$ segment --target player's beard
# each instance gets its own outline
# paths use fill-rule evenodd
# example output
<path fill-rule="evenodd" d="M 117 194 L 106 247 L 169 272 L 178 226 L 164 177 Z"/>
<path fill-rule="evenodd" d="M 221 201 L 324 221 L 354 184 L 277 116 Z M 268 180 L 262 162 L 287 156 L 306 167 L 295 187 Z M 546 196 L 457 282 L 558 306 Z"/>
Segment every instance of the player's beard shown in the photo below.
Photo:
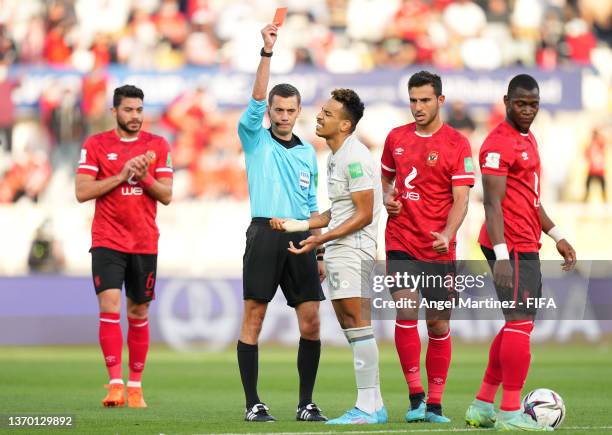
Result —
<path fill-rule="evenodd" d="M 130 123 L 128 123 L 121 121 L 118 117 L 117 120 L 117 124 L 121 130 L 122 130 L 128 133 L 133 134 L 138 133 L 140 130 L 142 125 L 142 121 L 138 121 L 137 127 L 133 128 L 134 127 L 130 127 Z"/>

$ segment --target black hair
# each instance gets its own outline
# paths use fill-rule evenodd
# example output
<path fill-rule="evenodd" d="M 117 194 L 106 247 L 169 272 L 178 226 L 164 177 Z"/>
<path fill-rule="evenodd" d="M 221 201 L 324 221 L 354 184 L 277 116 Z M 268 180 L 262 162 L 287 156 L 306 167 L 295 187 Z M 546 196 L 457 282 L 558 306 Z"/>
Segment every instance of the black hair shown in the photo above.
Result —
<path fill-rule="evenodd" d="M 536 80 L 531 76 L 527 74 L 519 74 L 511 79 L 508 86 L 507 95 L 510 98 L 518 88 L 520 88 L 529 91 L 536 89 L 539 91 L 539 86 Z"/>
<path fill-rule="evenodd" d="M 365 106 L 356 92 L 351 89 L 342 88 L 331 91 L 331 95 L 334 100 L 339 102 L 343 105 L 343 109 L 351 123 L 351 133 L 354 131 L 359 121 L 363 115 Z"/>
<path fill-rule="evenodd" d="M 268 104 L 271 105 L 274 96 L 277 95 L 284 98 L 288 98 L 293 96 L 297 96 L 298 106 L 301 104 L 301 96 L 297 88 L 292 85 L 285 83 L 275 85 L 270 91 L 268 98 Z"/>
<path fill-rule="evenodd" d="M 135 86 L 131 85 L 124 85 L 119 87 L 114 90 L 113 99 L 113 107 L 117 108 L 120 105 L 123 98 L 138 98 L 144 101 L 144 95 L 143 91 L 139 88 Z"/>
<path fill-rule="evenodd" d="M 408 89 L 415 87 L 419 87 L 424 86 L 429 84 L 433 87 L 435 94 L 438 97 L 442 95 L 442 82 L 440 76 L 427 71 L 421 71 L 416 73 L 411 76 L 408 82 Z"/>

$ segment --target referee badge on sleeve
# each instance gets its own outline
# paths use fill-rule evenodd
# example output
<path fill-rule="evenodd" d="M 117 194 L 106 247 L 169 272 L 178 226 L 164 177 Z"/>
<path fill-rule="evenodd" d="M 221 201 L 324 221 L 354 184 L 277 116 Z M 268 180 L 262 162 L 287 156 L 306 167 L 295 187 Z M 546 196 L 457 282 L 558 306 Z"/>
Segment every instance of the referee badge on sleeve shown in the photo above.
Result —
<path fill-rule="evenodd" d="M 310 173 L 307 171 L 300 171 L 299 185 L 302 190 L 306 190 L 309 188 L 310 184 Z"/>

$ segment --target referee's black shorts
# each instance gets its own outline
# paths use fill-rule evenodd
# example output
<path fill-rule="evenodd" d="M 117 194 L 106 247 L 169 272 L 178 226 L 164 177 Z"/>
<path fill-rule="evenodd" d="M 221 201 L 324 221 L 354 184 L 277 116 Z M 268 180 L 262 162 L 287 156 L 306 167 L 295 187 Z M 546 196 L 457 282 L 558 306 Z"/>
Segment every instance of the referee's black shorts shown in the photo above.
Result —
<path fill-rule="evenodd" d="M 313 251 L 304 254 L 296 255 L 288 253 L 289 241 L 298 246 L 299 242 L 312 234 L 308 232 L 285 233 L 273 230 L 269 224 L 269 218 L 254 218 L 246 232 L 246 247 L 243 259 L 243 298 L 266 302 L 270 302 L 274 296 L 279 284 L 281 288 L 289 306 L 294 307 L 305 301 L 321 301 L 325 299 L 320 283 L 316 257 Z"/>
<path fill-rule="evenodd" d="M 531 315 L 535 315 L 537 311 L 535 304 L 529 302 L 541 297 L 542 293 L 542 281 L 541 266 L 538 252 L 517 252 L 513 250 L 509 252 L 510 261 L 513 271 L 513 286 L 510 288 L 505 288 L 495 285 L 497 294 L 499 301 L 513 301 L 513 308 L 504 308 L 502 311 L 506 314 L 515 313 Z M 480 247 L 488 262 L 492 272 L 496 258 L 494 251 L 484 246 Z"/>

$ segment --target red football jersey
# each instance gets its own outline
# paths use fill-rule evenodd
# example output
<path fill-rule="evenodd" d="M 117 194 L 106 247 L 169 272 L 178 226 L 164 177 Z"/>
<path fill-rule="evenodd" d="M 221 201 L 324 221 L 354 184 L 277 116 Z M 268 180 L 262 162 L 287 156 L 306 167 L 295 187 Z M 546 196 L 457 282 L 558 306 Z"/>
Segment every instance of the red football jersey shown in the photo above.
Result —
<path fill-rule="evenodd" d="M 522 134 L 505 121 L 500 124 L 487 136 L 480 150 L 479 160 L 482 174 L 506 176 L 506 192 L 502 204 L 504 224 L 504 237 L 509 250 L 514 250 L 520 252 L 538 252 L 540 248 L 541 224 L 539 216 L 540 198 L 540 176 L 541 170 L 540 159 L 536 140 L 532 133 Z M 482 225 L 478 243 L 491 249 L 492 245 L 487 232 L 486 224 Z"/>
<path fill-rule="evenodd" d="M 157 254 L 159 232 L 156 224 L 157 200 L 148 195 L 140 182 L 130 179 L 105 195 L 96 199 L 94 219 L 92 225 L 92 247 L 104 247 L 127 253 L 140 254 Z M 155 178 L 172 177 L 173 173 L 169 144 L 161 137 L 141 130 L 137 139 L 129 140 L 121 139 L 113 129 L 89 137 L 82 148 L 77 173 L 92 175 L 98 180 L 104 179 L 119 174 L 127 161 L 140 154 L 147 154 L 153 158 L 147 171 Z"/>
<path fill-rule="evenodd" d="M 390 177 L 396 176 L 395 183 L 402 206 L 400 215 L 388 218 L 385 235 L 386 251 L 397 250 L 403 251 L 420 260 L 455 260 L 456 239 L 450 240 L 448 254 L 439 254 L 433 250 L 432 245 L 434 240 L 429 231 L 442 232 L 446 226 L 448 215 L 453 203 L 452 186 L 473 186 L 475 179 L 470 145 L 467 139 L 459 132 L 445 124 L 433 135 L 423 136 L 416 132 L 416 123 L 411 123 L 394 129 L 387 135 L 381 161 L 383 175 Z"/>

